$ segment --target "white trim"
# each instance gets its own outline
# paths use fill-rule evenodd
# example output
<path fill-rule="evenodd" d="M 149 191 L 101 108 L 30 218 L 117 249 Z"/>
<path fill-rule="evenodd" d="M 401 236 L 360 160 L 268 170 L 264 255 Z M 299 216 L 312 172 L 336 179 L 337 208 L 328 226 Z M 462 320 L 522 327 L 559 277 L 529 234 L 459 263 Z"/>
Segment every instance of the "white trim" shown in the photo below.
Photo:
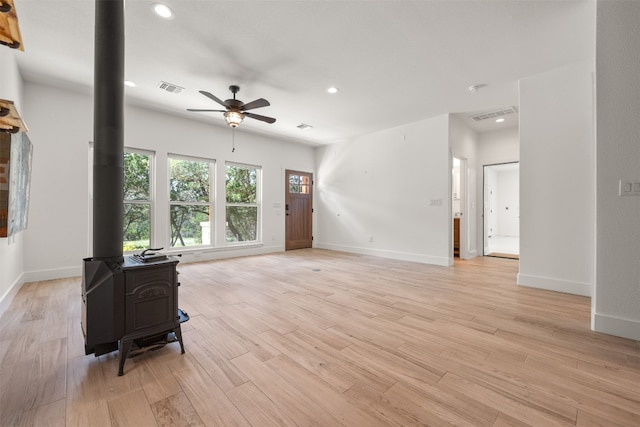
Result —
<path fill-rule="evenodd" d="M 78 277 L 82 275 L 82 265 L 79 265 L 75 267 L 55 268 L 56 269 L 43 270 L 29 271 L 24 273 L 24 282 L 27 283 L 39 281 L 60 279 L 63 278 Z"/>
<path fill-rule="evenodd" d="M 0 299 L 0 317 L 11 304 L 14 298 L 20 290 L 22 286 L 25 282 L 24 277 L 24 273 L 22 273 L 14 282 Z"/>
<path fill-rule="evenodd" d="M 220 259 L 246 256 L 259 255 L 284 251 L 284 245 L 274 245 L 266 246 L 262 244 L 248 244 L 221 248 L 206 247 L 192 248 L 186 248 L 182 250 L 174 250 L 162 251 L 168 255 L 181 255 L 180 262 L 185 263 L 206 261 Z M 8 292 L 4 295 L 0 301 L 0 308 L 5 304 L 5 300 L 10 292 L 14 294 L 18 292 L 20 286 L 25 283 L 66 278 L 81 277 L 82 273 L 82 265 L 74 267 L 58 268 L 25 272 L 12 286 Z M 13 292 L 12 288 L 19 284 L 18 289 Z M 7 307 L 11 301 L 7 301 Z M 131 254 L 125 254 L 126 257 Z"/>
<path fill-rule="evenodd" d="M 332 250 L 358 254 L 374 256 L 399 260 L 408 261 L 443 266 L 451 266 L 451 258 L 447 257 L 437 257 L 420 254 L 374 249 L 332 244 L 318 243 L 314 243 L 313 247 L 315 248 Z"/>
<path fill-rule="evenodd" d="M 259 255 L 281 252 L 285 250 L 284 245 L 279 245 L 267 246 L 260 244 L 249 244 L 243 245 L 202 249 L 198 249 L 183 251 L 177 251 L 173 252 L 169 251 L 164 252 L 169 255 L 174 255 L 181 254 L 180 263 L 202 262 L 207 261 L 230 258 Z"/>
<path fill-rule="evenodd" d="M 594 331 L 630 339 L 640 341 L 640 321 L 636 320 L 619 318 L 602 314 L 594 313 L 593 316 L 592 328 Z"/>
<path fill-rule="evenodd" d="M 572 294 L 591 297 L 592 293 L 592 285 L 587 283 L 578 282 L 561 279 L 545 277 L 526 275 L 518 273 L 517 278 L 517 283 L 520 285 L 530 287 L 543 289 Z"/>
<path fill-rule="evenodd" d="M 207 261 L 218 259 L 231 258 L 255 255 L 261 255 L 276 252 L 284 252 L 284 245 L 277 245 L 267 246 L 260 244 L 241 245 L 240 246 L 220 248 L 204 247 L 194 248 L 190 248 L 183 250 L 176 250 L 162 251 L 168 255 L 181 255 L 180 262 L 185 263 Z M 20 286 L 25 283 L 36 282 L 47 280 L 63 279 L 82 276 L 82 264 L 76 267 L 54 268 L 47 270 L 28 271 L 22 274 Z M 0 299 L 0 307 L 6 302 L 4 300 L 11 289 Z M 123 255 L 128 257 L 131 253 Z"/>

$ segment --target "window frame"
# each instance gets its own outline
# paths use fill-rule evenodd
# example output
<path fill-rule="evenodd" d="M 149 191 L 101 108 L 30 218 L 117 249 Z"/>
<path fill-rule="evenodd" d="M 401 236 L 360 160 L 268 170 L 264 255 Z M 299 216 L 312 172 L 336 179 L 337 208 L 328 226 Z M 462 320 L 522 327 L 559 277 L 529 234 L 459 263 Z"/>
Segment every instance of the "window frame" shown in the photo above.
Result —
<path fill-rule="evenodd" d="M 167 210 L 166 238 L 169 251 L 182 251 L 192 249 L 216 247 L 216 218 L 217 216 L 215 211 L 216 205 L 215 201 L 216 197 L 215 189 L 216 177 L 216 169 L 217 163 L 215 159 L 171 153 L 167 153 L 167 180 L 166 184 Z M 180 160 L 207 163 L 209 171 L 209 202 L 197 202 L 171 201 L 171 160 Z M 209 206 L 209 214 L 210 230 L 209 235 L 210 243 L 208 244 L 177 246 L 171 246 L 171 210 L 174 205 L 203 206 Z"/>
<path fill-rule="evenodd" d="M 155 175 L 156 153 L 155 151 L 124 146 L 124 154 L 129 153 L 149 156 L 149 200 L 126 200 L 123 196 L 123 209 L 126 204 L 137 205 L 149 205 L 149 247 L 152 248 L 156 245 L 155 232 L 155 216 L 156 206 L 155 187 Z M 124 250 L 124 234 L 123 236 L 123 254 L 129 254 L 139 252 L 138 249 L 127 251 Z M 124 183 L 124 176 L 123 178 L 123 185 Z M 124 215 L 124 208 L 123 210 L 123 217 Z M 124 155 L 123 156 L 123 163 L 124 161 Z"/>
<path fill-rule="evenodd" d="M 225 192 L 224 203 L 224 238 L 225 246 L 246 246 L 258 244 L 262 244 L 262 174 L 263 170 L 261 165 L 257 165 L 229 161 L 225 161 L 225 182 L 224 188 Z M 228 166 L 246 169 L 252 169 L 256 171 L 256 199 L 255 203 L 231 203 L 227 202 L 226 171 Z M 227 225 L 227 207 L 256 207 L 256 240 L 228 242 L 226 237 Z"/>

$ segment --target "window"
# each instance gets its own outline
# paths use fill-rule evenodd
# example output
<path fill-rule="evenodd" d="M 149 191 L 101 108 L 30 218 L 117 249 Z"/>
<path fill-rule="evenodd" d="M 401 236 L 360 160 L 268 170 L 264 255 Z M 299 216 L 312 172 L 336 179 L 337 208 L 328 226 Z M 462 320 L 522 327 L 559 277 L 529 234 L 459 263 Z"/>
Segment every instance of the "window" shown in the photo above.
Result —
<path fill-rule="evenodd" d="M 211 245 L 213 229 L 213 198 L 212 194 L 215 162 L 211 160 L 190 158 L 174 156 L 169 156 L 169 179 L 170 247 Z"/>
<path fill-rule="evenodd" d="M 260 173 L 261 169 L 259 167 L 227 163 L 226 168 L 226 243 L 253 242 L 259 240 L 259 220 L 260 214 L 259 185 Z"/>
<path fill-rule="evenodd" d="M 311 183 L 310 180 L 310 176 L 306 175 L 301 175 L 289 174 L 289 193 L 300 194 L 310 194 L 310 187 Z"/>
<path fill-rule="evenodd" d="M 153 161 L 153 153 L 130 149 L 126 149 L 124 155 L 124 186 L 123 221 L 123 251 L 134 251 L 151 247 L 151 232 L 152 202 L 151 173 Z"/>

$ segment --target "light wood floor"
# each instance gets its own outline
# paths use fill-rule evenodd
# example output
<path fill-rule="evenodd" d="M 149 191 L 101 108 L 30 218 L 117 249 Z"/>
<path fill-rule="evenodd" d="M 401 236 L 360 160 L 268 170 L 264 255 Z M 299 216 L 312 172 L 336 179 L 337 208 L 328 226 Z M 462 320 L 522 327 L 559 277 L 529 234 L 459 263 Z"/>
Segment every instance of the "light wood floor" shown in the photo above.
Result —
<path fill-rule="evenodd" d="M 480 426 L 640 426 L 640 343 L 589 331 L 590 299 L 516 286 L 517 261 L 487 257 L 457 262 L 455 267 L 448 268 L 319 250 L 301 250 L 271 255 L 180 265 L 180 305 L 192 318 L 182 326 L 186 351 L 182 356 L 176 343 L 126 361 L 124 377 L 117 377 L 117 354 L 85 357 L 80 322 L 80 278 L 25 284 L 0 320 L 0 425 L 137 426 L 382 426 L 453 425 Z"/>

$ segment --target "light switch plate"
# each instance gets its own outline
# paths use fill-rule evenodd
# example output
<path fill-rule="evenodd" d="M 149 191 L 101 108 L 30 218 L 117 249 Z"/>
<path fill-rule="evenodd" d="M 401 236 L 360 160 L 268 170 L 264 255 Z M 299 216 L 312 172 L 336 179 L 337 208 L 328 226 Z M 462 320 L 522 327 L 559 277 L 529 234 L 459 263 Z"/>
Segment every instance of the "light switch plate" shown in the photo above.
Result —
<path fill-rule="evenodd" d="M 632 180 L 624 180 L 620 179 L 619 182 L 619 196 L 640 196 L 640 180 L 630 181 Z"/>

